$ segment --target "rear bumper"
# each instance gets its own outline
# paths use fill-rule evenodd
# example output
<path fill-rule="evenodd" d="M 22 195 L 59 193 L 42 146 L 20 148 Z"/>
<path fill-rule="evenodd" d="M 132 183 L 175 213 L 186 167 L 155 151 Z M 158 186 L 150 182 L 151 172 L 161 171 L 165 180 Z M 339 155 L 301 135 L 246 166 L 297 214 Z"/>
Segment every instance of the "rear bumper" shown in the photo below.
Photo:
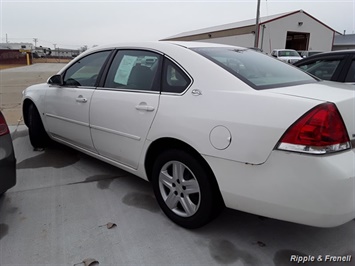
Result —
<path fill-rule="evenodd" d="M 224 200 L 227 207 L 255 214 L 282 220 L 319 227 L 331 227 L 341 225 L 355 218 L 355 149 L 344 152 L 327 156 L 312 156 L 280 151 L 273 151 L 267 161 L 261 165 L 253 165 L 240 163 L 212 157 L 205 156 L 215 175 Z"/>
<path fill-rule="evenodd" d="M 5 192 L 16 184 L 16 161 L 12 143 L 11 136 L 9 133 L 8 135 L 2 136 L 0 138 L 1 145 L 0 146 L 0 194 L 4 193 Z"/>

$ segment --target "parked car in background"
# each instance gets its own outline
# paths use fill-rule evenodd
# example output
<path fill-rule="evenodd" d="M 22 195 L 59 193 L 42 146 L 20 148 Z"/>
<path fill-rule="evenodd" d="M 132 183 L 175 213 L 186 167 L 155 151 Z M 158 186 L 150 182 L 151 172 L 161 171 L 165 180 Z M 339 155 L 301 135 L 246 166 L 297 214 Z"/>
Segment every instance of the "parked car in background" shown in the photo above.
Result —
<path fill-rule="evenodd" d="M 297 51 L 290 49 L 274 49 L 271 54 L 271 55 L 279 60 L 287 63 L 292 64 L 303 58 L 297 53 Z"/>
<path fill-rule="evenodd" d="M 93 48 L 80 55 L 44 84 L 33 85 L 23 92 L 23 114 L 25 123 L 28 127 L 30 140 L 34 147 L 44 147 L 50 138 L 125 170 L 151 182 L 157 200 L 162 210 L 172 221 L 186 228 L 200 227 L 213 219 L 225 206 L 235 209 L 273 218 L 314 226 L 329 227 L 346 223 L 355 217 L 354 193 L 355 167 L 355 132 L 354 93 L 341 84 L 333 87 L 290 65 L 285 64 L 262 53 L 240 47 L 198 42 L 151 42 L 120 44 Z"/>
<path fill-rule="evenodd" d="M 305 50 L 307 51 L 300 50 L 302 51 L 297 51 L 299 55 L 303 58 L 307 58 L 307 57 L 321 53 L 323 53 L 323 51 Z"/>
<path fill-rule="evenodd" d="M 351 83 L 355 83 L 355 49 L 351 50 L 347 50 L 327 52 L 311 56 L 297 62 L 294 65 L 307 72 L 323 80 L 327 80 L 341 82 Z"/>
<path fill-rule="evenodd" d="M 13 146 L 11 135 L 5 119 L 1 111 L 0 112 L 0 196 L 5 193 L 5 192 L 16 184 L 16 161 Z"/>

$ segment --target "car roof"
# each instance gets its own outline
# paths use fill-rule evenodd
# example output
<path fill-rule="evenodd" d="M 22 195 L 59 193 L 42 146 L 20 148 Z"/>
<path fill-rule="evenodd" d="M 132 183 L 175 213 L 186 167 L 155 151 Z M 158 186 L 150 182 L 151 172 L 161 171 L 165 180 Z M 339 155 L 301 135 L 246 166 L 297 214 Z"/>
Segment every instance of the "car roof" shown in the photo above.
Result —
<path fill-rule="evenodd" d="M 355 54 L 355 49 L 349 49 L 347 50 L 342 50 L 332 51 L 324 52 L 320 54 L 313 55 L 310 57 L 309 58 L 319 57 L 329 55 L 347 54 Z"/>
<path fill-rule="evenodd" d="M 208 47 L 231 47 L 235 48 L 235 47 L 243 49 L 246 47 L 241 47 L 237 46 L 222 44 L 215 43 L 199 42 L 179 41 L 169 41 L 171 42 L 167 42 L 168 43 L 182 46 L 188 48 Z M 167 41 L 163 41 L 165 42 Z"/>
<path fill-rule="evenodd" d="M 218 47 L 227 47 L 231 48 L 248 49 L 244 47 L 242 47 L 229 45 L 213 43 L 198 42 L 182 41 L 149 41 L 145 42 L 127 42 L 110 44 L 98 46 L 87 50 L 91 52 L 97 50 L 101 50 L 111 48 L 141 48 L 156 49 L 158 50 L 163 48 L 166 47 L 178 46 L 187 48 Z"/>
<path fill-rule="evenodd" d="M 323 55 L 330 54 L 350 54 L 355 53 L 355 49 L 349 49 L 347 50 L 342 50 L 332 51 L 324 52 Z"/>
<path fill-rule="evenodd" d="M 305 62 L 311 61 L 311 60 L 324 57 L 335 55 L 343 55 L 354 54 L 355 56 L 355 49 L 349 49 L 347 50 L 342 50 L 332 51 L 324 52 L 309 56 L 309 57 L 302 59 L 297 62 L 293 64 L 297 66 L 304 63 Z"/>

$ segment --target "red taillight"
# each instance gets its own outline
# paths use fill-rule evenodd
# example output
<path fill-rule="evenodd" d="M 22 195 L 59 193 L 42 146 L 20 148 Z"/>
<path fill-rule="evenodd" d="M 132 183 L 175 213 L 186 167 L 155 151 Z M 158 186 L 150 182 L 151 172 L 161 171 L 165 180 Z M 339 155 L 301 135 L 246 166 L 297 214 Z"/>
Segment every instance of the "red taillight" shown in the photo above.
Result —
<path fill-rule="evenodd" d="M 4 135 L 9 134 L 9 130 L 4 117 L 2 113 L 0 113 L 0 136 Z"/>
<path fill-rule="evenodd" d="M 345 125 L 337 108 L 333 103 L 326 103 L 319 105 L 309 111 L 293 124 L 285 133 L 279 142 L 278 149 L 309 153 L 318 154 L 322 154 L 344 150 L 350 148 L 350 142 Z"/>

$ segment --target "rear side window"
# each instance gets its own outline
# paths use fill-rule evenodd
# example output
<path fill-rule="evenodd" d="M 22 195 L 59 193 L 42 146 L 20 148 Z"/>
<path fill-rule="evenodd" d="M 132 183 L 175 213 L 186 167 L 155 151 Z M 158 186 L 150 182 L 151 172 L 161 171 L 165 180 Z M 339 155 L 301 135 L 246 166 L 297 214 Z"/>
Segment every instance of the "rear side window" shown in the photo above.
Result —
<path fill-rule="evenodd" d="M 164 62 L 162 78 L 162 92 L 173 93 L 182 93 L 188 87 L 191 82 L 190 78 L 181 70 L 178 66 L 168 59 L 165 59 Z"/>
<path fill-rule="evenodd" d="M 320 60 L 314 61 L 299 66 L 299 68 L 309 73 L 314 75 L 323 80 L 331 80 L 341 60 L 342 59 L 324 59 Z"/>
<path fill-rule="evenodd" d="M 202 55 L 231 73 L 246 83 L 253 88 L 258 90 L 311 83 L 318 81 L 314 78 L 293 66 L 282 62 L 271 57 L 249 49 L 223 48 L 217 47 L 212 48 L 193 48 L 192 50 Z"/>
<path fill-rule="evenodd" d="M 355 60 L 353 60 L 350 67 L 346 77 L 345 80 L 345 82 L 355 82 Z"/>

